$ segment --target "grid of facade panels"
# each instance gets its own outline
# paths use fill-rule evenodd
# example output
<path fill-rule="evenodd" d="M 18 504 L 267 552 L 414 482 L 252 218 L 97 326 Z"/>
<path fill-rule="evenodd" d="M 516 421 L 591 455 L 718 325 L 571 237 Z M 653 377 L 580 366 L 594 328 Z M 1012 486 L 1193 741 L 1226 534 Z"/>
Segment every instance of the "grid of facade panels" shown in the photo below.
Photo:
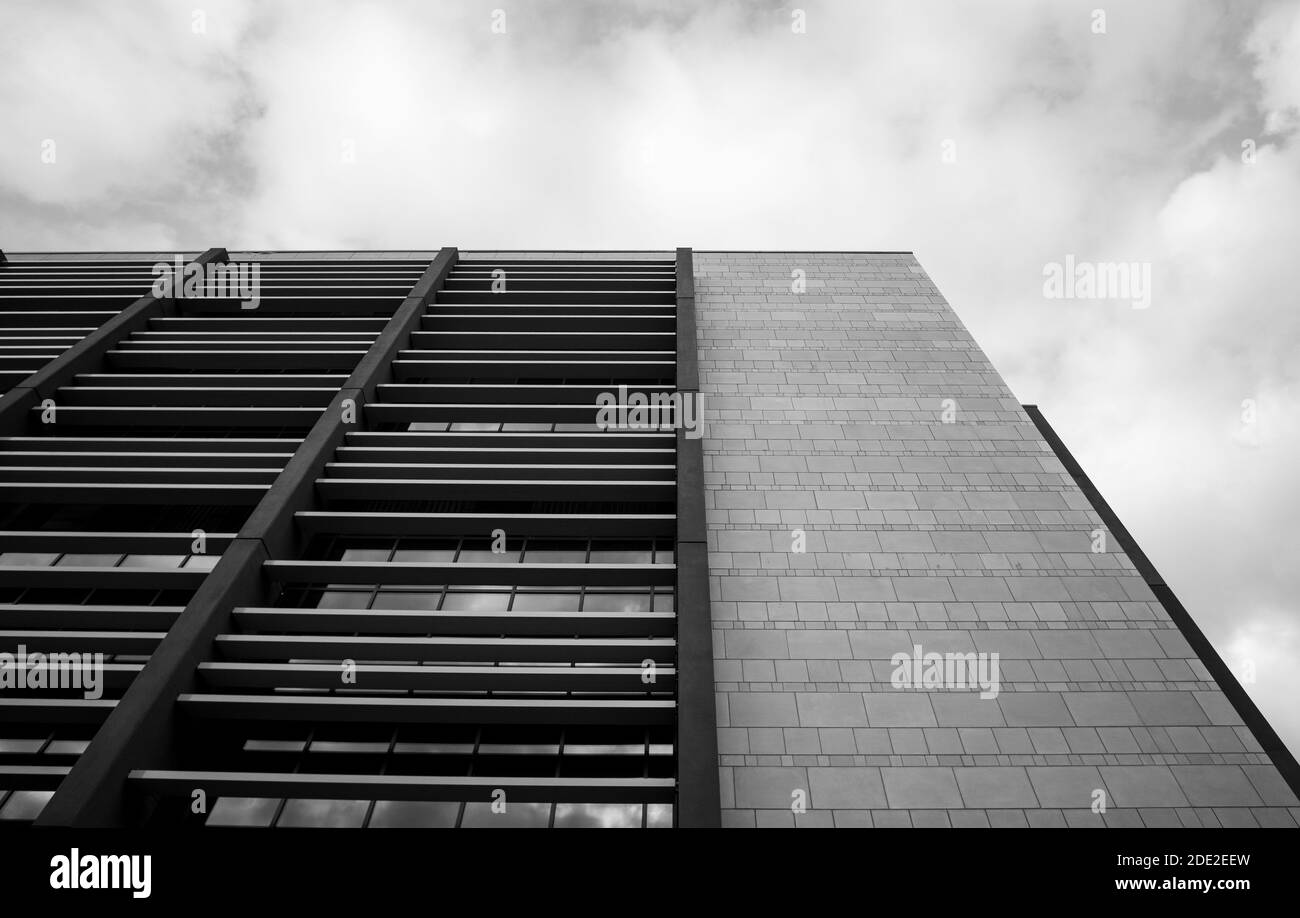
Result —
<path fill-rule="evenodd" d="M 676 367 L 676 266 L 670 257 L 657 261 L 458 261 L 364 408 L 364 425 L 348 431 L 315 480 L 314 504 L 296 513 L 300 557 L 264 561 L 265 605 L 236 607 L 197 672 L 196 690 L 179 696 L 184 739 L 178 769 L 136 769 L 130 779 L 135 794 L 158 799 L 152 822 L 219 826 L 670 826 L 674 820 L 676 743 L 675 438 L 673 430 L 605 430 L 597 425 L 597 396 L 624 387 L 649 394 L 672 393 Z M 190 805 L 194 788 L 203 789 L 213 804 L 197 816 Z"/>
<path fill-rule="evenodd" d="M 2 396 L 139 299 L 149 294 L 155 276 L 151 269 L 160 257 L 169 261 L 177 255 L 169 253 L 151 257 L 121 255 L 114 258 L 89 258 L 77 255 L 34 257 L 0 254 L 0 396 Z"/>
<path fill-rule="evenodd" d="M 5 406 L 0 441 L 0 653 L 103 655 L 103 679 L 95 698 L 80 688 L 33 688 L 0 692 L 0 824 L 23 823 L 37 817 L 212 570 L 231 540 L 299 447 L 305 435 L 427 266 L 426 261 L 286 260 L 257 261 L 259 302 L 253 307 L 204 285 L 197 296 L 137 301 L 131 322 L 112 339 L 31 382 L 32 398 Z M 251 278 L 253 266 L 214 250 L 197 260 L 242 269 Z M 132 263 L 132 300 L 153 276 L 148 266 Z M 42 262 L 42 270 L 66 269 L 63 263 Z M 0 268 L 0 278 L 15 268 L 13 262 Z"/>
<path fill-rule="evenodd" d="M 1295 826 L 1300 782 L 1293 758 L 1121 528 L 1061 446 L 1025 411 L 914 256 L 905 252 L 695 252 L 701 387 L 713 409 L 704 441 L 723 824 L 738 827 L 1060 827 Z M 917 678 L 922 656 L 956 666 L 987 666 L 982 677 L 958 669 Z M 806 291 L 790 288 L 794 268 L 807 272 Z M 791 550 L 795 529 L 805 536 L 804 551 Z"/>

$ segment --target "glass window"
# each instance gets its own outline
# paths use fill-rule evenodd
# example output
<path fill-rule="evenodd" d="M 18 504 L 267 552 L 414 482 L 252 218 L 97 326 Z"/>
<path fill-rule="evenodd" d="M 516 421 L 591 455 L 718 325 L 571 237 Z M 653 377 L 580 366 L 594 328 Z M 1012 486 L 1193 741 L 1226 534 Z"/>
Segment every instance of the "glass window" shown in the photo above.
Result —
<path fill-rule="evenodd" d="M 221 555 L 208 554 L 203 555 L 190 555 L 183 566 L 187 569 L 197 569 L 210 570 L 214 568 L 220 559 Z"/>
<path fill-rule="evenodd" d="M 474 752 L 475 744 L 471 742 L 399 742 L 394 745 L 394 754 L 427 755 L 470 755 Z"/>
<path fill-rule="evenodd" d="M 62 555 L 56 566 L 85 567 L 114 567 L 123 556 L 119 554 L 83 553 L 69 554 Z"/>
<path fill-rule="evenodd" d="M 584 612 L 625 612 L 632 613 L 649 611 L 651 598 L 648 593 L 593 593 L 587 592 L 584 597 L 582 607 Z"/>
<path fill-rule="evenodd" d="M 491 802 L 474 802 L 466 803 L 461 825 L 470 828 L 525 828 L 546 828 L 549 823 L 551 803 L 511 803 L 507 801 L 505 812 L 493 813 Z"/>
<path fill-rule="evenodd" d="M 460 808 L 460 802 L 398 801 L 380 800 L 375 803 L 369 823 L 369 827 L 386 828 L 426 828 L 455 827 Z"/>
<path fill-rule="evenodd" d="M 645 751 L 645 743 L 625 743 L 621 744 L 607 743 L 566 743 L 564 750 L 565 756 L 589 756 L 593 755 L 606 756 L 635 756 L 643 755 Z"/>
<path fill-rule="evenodd" d="M 364 591 L 337 591 L 333 590 L 322 592 L 316 608 L 327 609 L 363 609 L 368 606 L 371 594 L 369 588 Z"/>
<path fill-rule="evenodd" d="M 375 563 L 383 563 L 388 561 L 392 551 L 390 546 L 382 547 L 356 547 L 343 549 L 339 560 L 346 562 Z"/>
<path fill-rule="evenodd" d="M 479 753 L 485 755 L 517 755 L 554 756 L 559 754 L 559 745 L 558 740 L 553 742 L 482 742 L 479 746 Z"/>
<path fill-rule="evenodd" d="M 315 740 L 310 745 L 310 751 L 316 753 L 386 754 L 390 745 L 386 742 L 336 741 L 328 740 Z"/>
<path fill-rule="evenodd" d="M 558 828 L 565 827 L 590 828 L 640 828 L 642 824 L 642 804 L 556 804 L 554 826 Z"/>
<path fill-rule="evenodd" d="M 4 552 L 0 557 L 0 564 L 12 566 L 37 567 L 44 567 L 51 566 L 58 557 L 58 553 L 12 552 Z"/>
<path fill-rule="evenodd" d="M 653 828 L 671 828 L 673 824 L 673 806 L 669 804 L 646 804 L 646 826 Z"/>
<path fill-rule="evenodd" d="M 379 593 L 374 604 L 374 609 L 389 610 L 416 610 L 433 611 L 437 609 L 442 594 L 442 590 L 428 591 L 412 591 L 386 590 Z"/>
<path fill-rule="evenodd" d="M 442 611 L 506 611 L 511 595 L 507 592 L 488 592 L 484 591 L 464 592 L 451 591 L 446 594 L 442 606 Z"/>
<path fill-rule="evenodd" d="M 259 739 L 250 739 L 245 741 L 243 749 L 247 752 L 269 752 L 292 753 L 302 752 L 305 747 L 305 742 L 301 740 L 281 740 Z"/>
<path fill-rule="evenodd" d="M 482 563 L 514 563 L 519 561 L 523 541 L 512 541 L 506 540 L 503 552 L 497 553 L 492 551 L 492 540 L 465 540 L 457 558 L 457 562 Z"/>
<path fill-rule="evenodd" d="M 269 827 L 281 801 L 277 798 L 223 797 L 215 802 L 205 823 L 209 826 Z"/>
<path fill-rule="evenodd" d="M 287 800 L 277 824 L 280 827 L 354 828 L 362 826 L 370 803 L 365 800 L 336 800 L 295 798 Z"/>
<path fill-rule="evenodd" d="M 19 790 L 13 792 L 0 810 L 0 820 L 18 820 L 27 821 L 34 820 L 40 813 L 53 795 L 54 791 L 30 790 Z"/>
<path fill-rule="evenodd" d="M 392 558 L 394 562 L 416 563 L 439 562 L 452 562 L 458 545 L 458 540 L 426 540 L 404 539 L 400 543 Z"/>
<path fill-rule="evenodd" d="M 179 568 L 187 556 L 181 555 L 142 554 L 127 554 L 122 562 L 121 567 L 146 568 Z"/>
<path fill-rule="evenodd" d="M 516 593 L 511 607 L 512 611 L 539 611 L 578 612 L 580 596 L 576 593 L 546 592 L 521 592 Z"/>

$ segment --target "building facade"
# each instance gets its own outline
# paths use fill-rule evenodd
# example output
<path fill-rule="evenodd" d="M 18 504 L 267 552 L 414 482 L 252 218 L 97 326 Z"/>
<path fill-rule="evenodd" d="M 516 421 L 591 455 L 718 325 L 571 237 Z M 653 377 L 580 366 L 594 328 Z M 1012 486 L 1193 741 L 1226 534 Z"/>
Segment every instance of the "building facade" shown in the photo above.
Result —
<path fill-rule="evenodd" d="M 910 253 L 466 252 L 12 254 L 0 261 L 0 668 L 0 824 L 152 826 L 1295 826 L 1297 765 L 1036 408 L 1019 404 Z"/>

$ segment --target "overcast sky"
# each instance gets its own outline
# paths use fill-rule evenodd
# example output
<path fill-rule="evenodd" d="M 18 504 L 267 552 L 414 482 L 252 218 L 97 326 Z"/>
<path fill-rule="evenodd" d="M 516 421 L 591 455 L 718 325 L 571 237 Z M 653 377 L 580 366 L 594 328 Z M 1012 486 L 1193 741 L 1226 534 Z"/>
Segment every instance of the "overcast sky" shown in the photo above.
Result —
<path fill-rule="evenodd" d="M 763 3 L 399 2 L 6 2 L 0 9 L 0 247 L 11 251 L 244 248 L 563 248 L 912 249 L 1022 401 L 1038 404 L 1231 666 L 1256 668 L 1251 693 L 1294 750 L 1300 751 L 1300 482 L 1300 325 L 1295 276 L 1300 226 L 1300 7 L 1298 2 L 805 2 L 780 8 Z M 1043 267 L 1066 260 L 1151 264 L 1151 304 L 1044 297 Z"/>

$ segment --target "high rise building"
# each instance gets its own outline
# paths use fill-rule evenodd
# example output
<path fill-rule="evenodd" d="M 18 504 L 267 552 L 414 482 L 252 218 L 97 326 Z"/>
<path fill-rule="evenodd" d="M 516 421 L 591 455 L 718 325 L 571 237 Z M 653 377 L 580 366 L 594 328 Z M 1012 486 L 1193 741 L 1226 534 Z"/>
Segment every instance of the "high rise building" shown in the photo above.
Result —
<path fill-rule="evenodd" d="M 0 822 L 58 825 L 243 826 L 834 826 L 1297 825 L 1297 764 L 1037 410 L 1019 404 L 910 253 L 472 252 L 438 251 L 9 254 L 0 267 L 0 655 Z"/>

